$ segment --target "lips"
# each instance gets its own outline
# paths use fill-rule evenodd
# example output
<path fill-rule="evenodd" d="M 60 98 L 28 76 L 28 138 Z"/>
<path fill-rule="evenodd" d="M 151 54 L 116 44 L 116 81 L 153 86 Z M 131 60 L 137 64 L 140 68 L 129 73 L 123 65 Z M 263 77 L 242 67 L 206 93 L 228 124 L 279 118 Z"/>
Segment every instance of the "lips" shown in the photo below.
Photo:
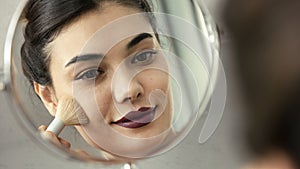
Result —
<path fill-rule="evenodd" d="M 152 107 L 142 107 L 137 111 L 132 111 L 128 113 L 123 117 L 119 120 L 115 122 L 112 122 L 112 124 L 114 124 L 127 128 L 139 128 L 145 126 L 150 123 L 151 123 L 154 118 L 155 114 L 156 107 L 150 108 Z"/>

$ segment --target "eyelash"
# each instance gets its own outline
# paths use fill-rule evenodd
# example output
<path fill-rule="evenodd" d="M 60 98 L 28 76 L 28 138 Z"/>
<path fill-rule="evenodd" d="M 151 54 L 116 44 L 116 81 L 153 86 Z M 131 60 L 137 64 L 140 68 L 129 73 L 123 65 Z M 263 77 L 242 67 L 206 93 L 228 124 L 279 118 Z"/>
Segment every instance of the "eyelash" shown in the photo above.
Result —
<path fill-rule="evenodd" d="M 76 80 L 91 80 L 95 79 L 100 76 L 104 74 L 105 72 L 100 68 L 91 68 L 93 69 L 88 69 L 88 70 L 81 73 L 74 79 Z M 92 77 L 86 77 L 90 74 L 88 73 L 95 73 L 97 74 L 93 74 Z"/>
<path fill-rule="evenodd" d="M 145 50 L 134 55 L 131 61 L 131 64 L 141 65 L 139 66 L 147 65 L 153 62 L 155 54 L 157 54 L 157 51 L 153 49 L 148 49 L 150 50 Z M 93 80 L 102 75 L 106 72 L 100 68 L 92 68 L 83 72 L 76 76 L 75 80 Z M 139 57 L 147 57 L 145 58 L 141 58 L 145 60 L 139 60 Z M 90 73 L 94 73 L 90 76 L 92 77 L 88 77 Z"/>
<path fill-rule="evenodd" d="M 142 66 L 143 65 L 147 65 L 151 63 L 152 63 L 152 62 L 154 59 L 155 54 L 157 54 L 157 51 L 153 49 L 148 49 L 150 50 L 145 50 L 136 54 L 137 55 L 134 55 L 131 61 L 131 64 L 137 64 Z M 139 60 L 141 56 L 143 57 L 147 57 L 145 58 L 141 58 L 145 60 Z"/>

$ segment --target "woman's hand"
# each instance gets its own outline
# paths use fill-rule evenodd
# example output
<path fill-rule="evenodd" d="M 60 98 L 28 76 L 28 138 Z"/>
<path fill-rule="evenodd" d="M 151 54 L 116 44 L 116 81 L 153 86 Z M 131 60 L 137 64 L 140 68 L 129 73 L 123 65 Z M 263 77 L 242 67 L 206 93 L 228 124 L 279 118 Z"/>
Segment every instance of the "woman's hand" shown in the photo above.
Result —
<path fill-rule="evenodd" d="M 65 150 L 73 155 L 75 155 L 79 158 L 86 159 L 90 159 L 91 157 L 85 151 L 77 149 L 75 150 L 71 150 L 71 146 L 70 142 L 67 141 L 57 136 L 52 132 L 50 131 L 46 131 L 47 127 L 48 126 L 42 125 L 39 128 L 40 133 L 43 139 L 47 140 L 56 145 L 60 148 L 65 149 Z"/>
<path fill-rule="evenodd" d="M 46 131 L 48 126 L 42 125 L 39 127 L 39 131 L 43 139 L 44 139 L 63 149 L 67 151 L 70 155 L 82 160 L 87 161 L 94 161 L 101 162 L 104 164 L 113 164 L 122 163 L 130 161 L 130 160 L 125 159 L 121 158 L 117 158 L 112 156 L 108 156 L 108 154 L 105 153 L 105 157 L 107 155 L 107 157 L 111 157 L 111 159 L 105 159 L 93 157 L 91 156 L 86 152 L 82 150 L 78 149 L 73 149 L 72 151 L 70 142 L 67 141 L 57 136 L 52 132 L 50 131 Z"/>
<path fill-rule="evenodd" d="M 69 142 L 57 136 L 52 132 L 50 131 L 46 131 L 47 127 L 48 126 L 42 125 L 39 128 L 39 130 L 43 139 L 44 139 L 51 142 L 56 145 L 63 148 L 70 149 L 71 145 Z"/>

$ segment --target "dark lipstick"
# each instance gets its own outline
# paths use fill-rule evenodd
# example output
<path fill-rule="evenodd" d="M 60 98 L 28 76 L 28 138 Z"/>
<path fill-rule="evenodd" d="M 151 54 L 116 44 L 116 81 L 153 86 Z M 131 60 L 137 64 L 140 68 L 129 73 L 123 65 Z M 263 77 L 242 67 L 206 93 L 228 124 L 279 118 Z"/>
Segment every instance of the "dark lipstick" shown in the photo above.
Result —
<path fill-rule="evenodd" d="M 154 119 L 156 107 L 150 108 L 152 107 L 142 107 L 137 111 L 132 111 L 128 113 L 123 117 L 119 120 L 112 123 L 127 128 L 139 128 L 144 126 L 152 122 L 153 118 Z"/>

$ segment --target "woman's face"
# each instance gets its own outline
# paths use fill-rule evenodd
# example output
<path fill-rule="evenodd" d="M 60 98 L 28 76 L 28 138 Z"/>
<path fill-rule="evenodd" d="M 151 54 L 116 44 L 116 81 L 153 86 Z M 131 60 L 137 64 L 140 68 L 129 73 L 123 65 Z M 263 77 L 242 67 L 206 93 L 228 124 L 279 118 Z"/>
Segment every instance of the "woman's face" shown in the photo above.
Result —
<path fill-rule="evenodd" d="M 159 44 L 153 33 L 148 33 L 153 31 L 149 22 L 146 26 L 148 30 L 122 39 L 113 45 L 106 52 L 103 48 L 103 53 L 91 53 L 83 54 L 82 50 L 86 45 L 94 34 L 108 24 L 117 19 L 128 15 L 138 13 L 138 10 L 108 3 L 99 11 L 95 11 L 84 15 L 63 30 L 50 45 L 50 71 L 53 82 L 53 87 L 55 92 L 55 96 L 58 100 L 64 96 L 73 96 L 74 88 L 73 83 L 79 84 L 81 91 L 93 89 L 95 97 L 86 99 L 95 99 L 97 103 L 97 108 L 102 116 L 103 122 L 114 130 L 128 137 L 141 138 L 147 138 L 158 135 L 170 128 L 171 124 L 171 103 L 170 99 L 168 70 L 166 61 L 161 53 Z M 110 43 L 110 36 L 119 32 L 112 30 L 111 34 L 104 35 L 100 38 L 99 49 L 96 50 L 101 52 L 103 45 L 100 44 L 104 42 Z M 166 98 L 165 102 L 151 96 L 158 94 L 154 92 L 163 93 Z M 93 142 L 87 136 L 80 126 L 76 127 L 82 135 L 89 143 Z M 146 23 L 147 19 L 140 17 L 141 22 Z M 158 68 L 151 69 L 152 65 L 159 65 Z M 125 28 L 120 27 L 123 32 Z M 142 118 L 138 114 L 143 114 Z M 101 62 L 98 61 L 101 57 Z"/>

